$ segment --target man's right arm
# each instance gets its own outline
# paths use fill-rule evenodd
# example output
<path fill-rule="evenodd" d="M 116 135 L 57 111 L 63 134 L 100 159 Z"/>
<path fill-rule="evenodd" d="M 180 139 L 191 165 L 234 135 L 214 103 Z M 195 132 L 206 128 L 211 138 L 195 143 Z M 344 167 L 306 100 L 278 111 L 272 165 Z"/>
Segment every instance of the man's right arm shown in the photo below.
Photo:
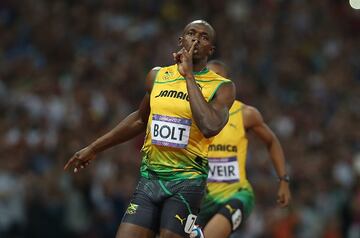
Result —
<path fill-rule="evenodd" d="M 146 86 L 147 92 L 142 101 L 140 105 L 138 110 L 132 113 L 123 120 L 114 128 L 104 135 L 100 137 L 88 146 L 81 150 L 75 153 L 73 157 L 68 161 L 64 168 L 65 169 L 71 166 L 75 167 L 76 171 L 80 168 L 85 167 L 89 162 L 91 160 L 95 158 L 96 154 L 116 145 L 122 143 L 131 139 L 138 135 L 146 129 L 148 117 L 150 112 L 150 95 L 152 88 L 156 75 L 160 68 L 156 67 L 149 72 L 146 78 Z"/>
<path fill-rule="evenodd" d="M 110 131 L 89 145 L 93 149 L 95 153 L 101 152 L 115 145 L 122 143 L 131 139 L 138 135 L 146 129 L 147 122 L 150 111 L 150 95 L 155 77 L 159 69 L 160 68 L 153 68 L 148 74 L 146 78 L 146 87 L 147 91 L 145 96 L 143 98 L 138 110 L 132 113 L 123 120 L 114 128 Z"/>
<path fill-rule="evenodd" d="M 146 129 L 147 119 L 145 119 L 149 114 L 149 108 L 148 110 L 149 100 L 149 95 L 147 92 L 142 101 L 138 110 L 134 112 L 129 115 L 124 119 L 114 128 L 104 135 L 100 137 L 88 146 L 96 153 L 101 152 L 118 144 L 122 143 L 131 139 L 138 135 Z"/>

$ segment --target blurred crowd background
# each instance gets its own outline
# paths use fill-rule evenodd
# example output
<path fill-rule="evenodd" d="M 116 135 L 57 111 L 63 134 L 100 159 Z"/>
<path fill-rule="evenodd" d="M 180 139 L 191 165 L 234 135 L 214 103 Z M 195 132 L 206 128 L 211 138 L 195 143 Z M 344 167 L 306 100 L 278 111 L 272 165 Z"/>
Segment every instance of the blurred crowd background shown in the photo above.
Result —
<path fill-rule="evenodd" d="M 231 69 L 231 78 L 236 82 L 238 99 L 258 108 L 263 114 L 265 120 L 277 134 L 284 148 L 292 181 L 293 202 L 287 210 L 276 207 L 277 180 L 264 146 L 256 140 L 250 147 L 248 162 L 248 174 L 256 193 L 256 208 L 241 232 L 232 237 L 263 238 L 360 238 L 360 13 L 350 8 L 346 0 L 219 0 L 197 1 L 183 0 L 0 0 L 0 238 L 41 238 L 45 237 L 94 238 L 113 238 L 139 176 L 140 150 L 143 140 L 143 135 L 99 155 L 89 168 L 76 175 L 63 171 L 63 166 L 72 154 L 113 127 L 128 114 L 136 109 L 144 93 L 145 74 L 154 66 L 173 64 L 172 53 L 178 49 L 177 42 L 185 25 L 193 20 L 204 19 L 210 22 L 217 31 L 217 51 L 214 57 L 225 61 Z"/>

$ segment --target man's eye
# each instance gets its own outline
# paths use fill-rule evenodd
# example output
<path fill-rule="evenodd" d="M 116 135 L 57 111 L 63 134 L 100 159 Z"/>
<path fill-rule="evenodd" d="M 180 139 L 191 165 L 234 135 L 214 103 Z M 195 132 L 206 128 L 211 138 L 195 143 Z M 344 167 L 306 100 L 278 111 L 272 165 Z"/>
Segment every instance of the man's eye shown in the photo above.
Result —
<path fill-rule="evenodd" d="M 194 33 L 192 32 L 188 32 L 188 35 L 194 35 Z"/>

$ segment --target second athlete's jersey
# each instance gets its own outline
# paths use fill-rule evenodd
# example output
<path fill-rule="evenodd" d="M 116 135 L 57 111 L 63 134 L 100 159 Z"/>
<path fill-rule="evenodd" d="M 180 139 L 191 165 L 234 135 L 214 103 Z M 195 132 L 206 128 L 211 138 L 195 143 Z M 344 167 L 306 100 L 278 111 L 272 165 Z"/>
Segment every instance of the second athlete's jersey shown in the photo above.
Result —
<path fill-rule="evenodd" d="M 142 176 L 148 177 L 150 173 L 155 173 L 160 179 L 172 180 L 188 178 L 206 178 L 208 171 L 207 151 L 212 139 L 205 138 L 197 126 L 193 119 L 189 101 L 189 97 L 185 80 L 177 70 L 177 64 L 172 66 L 164 67 L 159 70 L 156 76 L 150 96 L 150 103 L 151 109 L 148 121 L 144 145 L 142 149 L 143 155 L 143 159 L 141 167 L 141 172 Z M 203 71 L 194 74 L 196 82 L 207 102 L 211 101 L 217 90 L 224 82 L 230 82 L 230 80 L 224 78 L 205 68 Z"/>
<path fill-rule="evenodd" d="M 221 202 L 226 200 L 241 189 L 251 189 L 251 186 L 247 180 L 245 167 L 246 163 L 248 141 L 246 135 L 243 123 L 243 118 L 242 114 L 243 104 L 236 100 L 229 111 L 229 121 L 220 133 L 213 140 L 209 147 L 208 156 L 210 170 L 208 176 L 208 192 L 207 196 L 214 200 Z"/>

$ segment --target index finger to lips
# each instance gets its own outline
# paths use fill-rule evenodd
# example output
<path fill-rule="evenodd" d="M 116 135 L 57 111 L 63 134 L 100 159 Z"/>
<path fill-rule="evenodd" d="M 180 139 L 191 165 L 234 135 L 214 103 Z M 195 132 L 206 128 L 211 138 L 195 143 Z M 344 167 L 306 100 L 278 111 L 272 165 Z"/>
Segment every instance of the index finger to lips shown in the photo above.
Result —
<path fill-rule="evenodd" d="M 180 57 L 180 53 L 178 51 L 177 53 L 173 53 L 173 58 L 175 62 L 179 62 Z"/>
<path fill-rule="evenodd" d="M 189 51 L 189 54 L 192 55 L 196 44 L 198 43 L 197 39 L 196 42 L 195 40 L 191 47 Z"/>
<path fill-rule="evenodd" d="M 175 62 L 177 63 L 181 63 L 181 53 L 177 53 L 174 57 Z"/>

